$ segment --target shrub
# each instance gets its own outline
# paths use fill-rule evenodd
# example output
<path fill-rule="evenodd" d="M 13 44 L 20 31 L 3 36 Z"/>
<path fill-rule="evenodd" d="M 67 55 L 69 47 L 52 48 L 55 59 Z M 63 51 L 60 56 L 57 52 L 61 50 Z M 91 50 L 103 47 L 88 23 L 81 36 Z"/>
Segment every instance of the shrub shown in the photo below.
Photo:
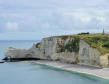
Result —
<path fill-rule="evenodd" d="M 70 52 L 78 52 L 79 50 L 79 38 L 74 38 L 76 39 L 73 39 L 66 44 L 64 48 L 66 48 L 64 49 Z"/>

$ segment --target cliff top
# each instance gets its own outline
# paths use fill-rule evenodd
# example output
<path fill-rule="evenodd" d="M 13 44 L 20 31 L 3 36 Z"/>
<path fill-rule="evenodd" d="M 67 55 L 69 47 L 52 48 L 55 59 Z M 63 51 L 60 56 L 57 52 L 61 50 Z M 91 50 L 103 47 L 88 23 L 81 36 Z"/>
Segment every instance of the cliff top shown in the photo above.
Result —
<path fill-rule="evenodd" d="M 81 34 L 68 35 L 58 36 L 48 37 L 50 38 L 54 38 L 52 37 L 57 38 L 61 38 L 65 40 L 65 39 L 70 38 L 77 38 L 81 40 L 83 40 L 89 44 L 90 44 L 90 46 L 98 49 L 101 53 L 102 54 L 104 54 L 109 53 L 109 35 L 103 35 L 100 33 L 93 34 L 85 33 L 79 33 Z"/>
<path fill-rule="evenodd" d="M 96 33 L 98 34 L 88 34 L 84 35 L 86 34 L 76 35 L 72 35 L 79 38 L 80 38 L 80 39 L 85 41 L 90 44 L 90 46 L 98 49 L 101 53 L 102 54 L 104 54 L 109 53 L 109 35 L 103 35 L 100 33 Z"/>

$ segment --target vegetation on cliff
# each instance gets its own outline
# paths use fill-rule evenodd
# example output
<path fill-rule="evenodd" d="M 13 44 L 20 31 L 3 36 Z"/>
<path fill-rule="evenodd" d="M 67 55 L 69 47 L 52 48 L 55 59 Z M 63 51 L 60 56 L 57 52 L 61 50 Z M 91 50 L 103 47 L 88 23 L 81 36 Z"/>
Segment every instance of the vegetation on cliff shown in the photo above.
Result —
<path fill-rule="evenodd" d="M 102 54 L 104 54 L 109 53 L 109 35 L 102 35 L 101 33 L 91 34 L 87 33 L 87 34 L 82 33 L 84 34 L 80 33 L 81 34 L 69 35 L 59 36 L 55 36 L 53 37 L 61 38 L 65 40 L 65 39 L 73 37 L 71 38 L 78 38 L 78 41 L 76 40 L 75 42 L 71 41 L 73 42 L 69 42 L 68 46 L 67 44 L 65 48 L 67 48 L 70 52 L 71 50 L 72 49 L 70 48 L 75 47 L 76 50 L 77 51 L 78 50 L 78 46 L 77 45 L 75 46 L 76 41 L 77 41 L 78 44 L 79 39 L 80 40 L 83 40 L 88 43 L 91 47 L 98 49 L 101 53 Z M 76 48 L 77 46 L 77 50 Z M 70 47 L 71 46 L 73 47 Z"/>
<path fill-rule="evenodd" d="M 79 38 L 75 38 L 70 41 L 64 46 L 65 50 L 69 51 L 70 52 L 78 52 L 79 50 Z"/>
<path fill-rule="evenodd" d="M 40 43 L 37 43 L 36 46 L 37 49 L 40 45 Z"/>
<path fill-rule="evenodd" d="M 90 43 L 90 46 L 98 49 L 101 53 L 102 54 L 104 54 L 109 53 L 109 35 L 103 35 L 100 33 L 96 33 L 98 34 L 91 34 L 83 35 L 85 34 L 77 35 L 72 35 L 75 37 L 81 38 L 79 39 L 86 41 L 89 45 Z"/>
<path fill-rule="evenodd" d="M 64 40 L 68 39 L 69 38 L 74 38 L 74 39 L 69 41 L 66 45 L 62 44 L 60 45 L 59 43 L 59 48 L 60 48 L 59 52 L 64 52 L 66 50 L 70 52 L 74 52 L 72 51 L 77 52 L 79 51 L 79 42 L 80 40 L 84 40 L 86 42 L 92 47 L 97 49 L 102 53 L 100 54 L 104 54 L 109 53 L 109 35 L 103 35 L 100 33 L 93 34 L 85 33 L 86 34 L 82 33 L 78 33 L 80 34 L 69 35 L 59 36 L 48 37 L 52 39 L 53 37 L 56 38 L 60 38 Z M 39 43 L 35 45 L 37 46 L 35 47 L 37 47 L 41 44 Z"/>
<path fill-rule="evenodd" d="M 74 38 L 73 40 L 72 36 L 70 40 L 69 38 L 69 40 L 65 45 L 65 41 L 62 43 L 57 42 L 57 49 L 58 47 L 57 52 L 58 53 L 67 51 L 68 52 L 78 52 L 79 50 L 79 38 Z M 68 38 L 70 37 L 67 37 L 66 39 L 66 35 L 65 38 L 63 36 L 61 39 L 65 40 Z"/>

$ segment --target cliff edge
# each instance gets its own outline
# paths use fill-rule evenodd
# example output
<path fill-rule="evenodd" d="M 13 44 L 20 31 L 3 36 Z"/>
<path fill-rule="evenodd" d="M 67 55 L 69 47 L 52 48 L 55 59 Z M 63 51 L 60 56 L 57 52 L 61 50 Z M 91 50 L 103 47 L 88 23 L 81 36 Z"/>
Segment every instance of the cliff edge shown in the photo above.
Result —
<path fill-rule="evenodd" d="M 107 41 L 109 37 L 104 35 L 98 34 L 79 34 L 77 35 L 58 36 L 52 36 L 54 37 L 43 38 L 40 43 L 34 44 L 33 45 L 30 49 L 26 50 L 25 49 L 9 48 L 7 49 L 6 54 L 5 60 L 9 59 L 7 58 L 14 59 L 29 59 L 52 60 L 54 61 L 57 60 L 62 62 L 74 64 L 87 65 L 98 67 L 104 67 L 109 66 L 109 56 L 108 51 L 109 53 L 108 46 L 108 41 Z"/>

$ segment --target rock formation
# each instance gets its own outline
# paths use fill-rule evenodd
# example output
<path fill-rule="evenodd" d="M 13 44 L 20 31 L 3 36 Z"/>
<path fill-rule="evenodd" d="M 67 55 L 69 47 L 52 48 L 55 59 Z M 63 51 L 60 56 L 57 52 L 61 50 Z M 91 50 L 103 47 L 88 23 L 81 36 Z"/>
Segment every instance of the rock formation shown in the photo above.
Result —
<path fill-rule="evenodd" d="M 6 55 L 5 60 L 7 57 L 14 58 L 33 58 L 45 60 L 51 60 L 56 61 L 54 60 L 58 61 L 56 60 L 66 63 L 77 64 L 84 65 L 88 65 L 98 67 L 102 67 L 109 66 L 109 54 L 103 55 L 95 48 L 91 47 L 88 43 L 83 40 L 73 37 L 67 36 L 60 36 L 56 37 L 50 37 L 42 39 L 43 40 L 39 43 L 35 44 L 33 44 L 32 48 L 31 48 L 27 50 L 18 49 L 14 48 L 8 48 L 6 52 Z"/>

